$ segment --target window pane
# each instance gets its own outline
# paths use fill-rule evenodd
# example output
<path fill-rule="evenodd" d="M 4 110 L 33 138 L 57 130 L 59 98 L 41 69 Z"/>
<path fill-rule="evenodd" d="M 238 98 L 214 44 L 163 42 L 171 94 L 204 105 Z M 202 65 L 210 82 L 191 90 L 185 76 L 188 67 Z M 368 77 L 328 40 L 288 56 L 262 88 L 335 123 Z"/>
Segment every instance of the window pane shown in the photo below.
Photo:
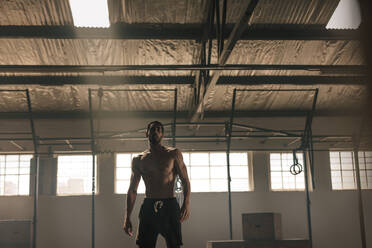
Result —
<path fill-rule="evenodd" d="M 0 195 L 29 195 L 29 188 L 30 166 L 30 160 L 32 157 L 32 155 L 0 155 Z"/>
<path fill-rule="evenodd" d="M 182 153 L 183 157 L 183 158 L 185 165 L 189 166 L 190 164 L 190 160 L 189 155 L 190 157 L 189 153 Z"/>
<path fill-rule="evenodd" d="M 227 179 L 227 167 L 223 167 L 217 166 L 216 167 L 212 167 L 209 169 L 211 169 L 210 173 L 211 171 L 211 178 L 216 179 Z"/>
<path fill-rule="evenodd" d="M 295 189 L 295 179 L 293 175 L 289 172 L 283 172 L 283 188 L 286 189 Z"/>
<path fill-rule="evenodd" d="M 117 154 L 116 159 L 116 163 L 117 167 L 131 167 L 131 160 L 132 162 L 131 154 L 127 153 L 129 154 Z"/>
<path fill-rule="evenodd" d="M 230 153 L 230 165 L 247 165 L 247 153 L 237 153 L 233 152 L 235 153 Z"/>
<path fill-rule="evenodd" d="M 366 169 L 371 170 L 372 170 L 372 162 L 367 162 L 366 165 Z"/>
<path fill-rule="evenodd" d="M 4 195 L 4 190 L 5 176 L 1 175 L 0 176 L 0 195 Z"/>
<path fill-rule="evenodd" d="M 116 179 L 122 179 L 129 180 L 131 176 L 131 168 L 117 168 L 116 171 Z"/>
<path fill-rule="evenodd" d="M 190 157 L 191 166 L 203 166 L 209 165 L 209 158 L 208 153 L 192 153 L 191 152 Z"/>
<path fill-rule="evenodd" d="M 227 183 L 227 179 L 211 179 L 210 184 L 211 182 L 211 191 L 220 192 L 226 192 L 228 189 Z"/>
<path fill-rule="evenodd" d="M 274 160 L 270 160 L 270 170 L 273 171 L 281 171 L 282 169 L 281 165 L 281 161 L 280 160 L 276 160 L 276 159 Z"/>
<path fill-rule="evenodd" d="M 353 165 L 352 161 L 349 161 L 352 159 L 344 159 L 346 160 L 342 160 L 342 164 L 341 166 L 342 170 L 353 170 Z"/>
<path fill-rule="evenodd" d="M 26 168 L 20 168 L 19 173 L 19 174 L 23 174 L 28 175 L 30 174 L 30 167 Z"/>
<path fill-rule="evenodd" d="M 128 181 L 130 180 L 117 180 L 116 183 L 116 187 L 115 192 L 119 194 L 126 194 L 128 190 L 130 182 Z"/>
<path fill-rule="evenodd" d="M 231 190 L 234 191 L 247 191 L 249 190 L 249 186 L 248 181 L 247 179 L 232 179 L 231 184 Z"/>
<path fill-rule="evenodd" d="M 304 173 L 301 173 L 295 176 L 290 173 L 290 168 L 295 162 L 293 158 L 293 153 L 274 153 L 270 155 L 270 160 L 271 182 L 271 186 L 273 190 L 295 190 L 304 189 Z M 303 157 L 301 153 L 297 153 L 296 156 L 299 164 L 303 165 Z"/>
<path fill-rule="evenodd" d="M 195 179 L 191 181 L 191 188 L 192 192 L 210 192 L 209 179 L 203 180 L 199 179 Z"/>
<path fill-rule="evenodd" d="M 57 195 L 71 195 L 92 194 L 92 165 L 93 159 L 91 155 L 73 155 L 69 156 L 58 156 L 57 177 Z M 96 193 L 98 192 L 97 187 L 97 159 L 95 159 L 96 164 L 95 167 L 96 171 L 95 172 L 96 178 L 95 182 L 96 186 Z"/>
<path fill-rule="evenodd" d="M 342 189 L 342 186 L 341 177 L 332 177 L 332 189 Z"/>
<path fill-rule="evenodd" d="M 270 160 L 281 160 L 281 154 L 279 153 L 270 153 Z"/>
<path fill-rule="evenodd" d="M 283 186 L 282 181 L 282 177 L 281 172 L 271 172 L 271 188 L 274 189 L 282 189 Z"/>
<path fill-rule="evenodd" d="M 192 173 L 191 179 L 203 179 L 201 178 L 205 179 L 209 178 L 209 167 L 192 167 L 191 171 Z"/>
<path fill-rule="evenodd" d="M 146 187 L 145 186 L 143 179 L 141 179 L 141 180 L 138 187 L 137 192 L 137 193 L 142 194 L 146 193 L 145 192 Z"/>
<path fill-rule="evenodd" d="M 115 193 L 122 194 L 126 194 L 128 190 L 130 183 L 130 179 L 132 171 L 131 170 L 131 163 L 133 158 L 141 154 L 139 153 L 120 153 L 122 154 L 117 154 L 116 166 L 115 185 Z M 145 193 L 145 186 L 142 178 L 141 178 L 137 191 L 137 193 L 141 194 Z"/>
<path fill-rule="evenodd" d="M 4 194 L 7 195 L 17 195 L 18 193 L 18 176 L 6 176 L 5 179 L 5 190 Z"/>
<path fill-rule="evenodd" d="M 30 175 L 21 175 L 19 178 L 19 194 L 22 195 L 29 195 L 30 178 Z"/>
<path fill-rule="evenodd" d="M 227 158 L 226 153 L 210 153 L 210 165 L 214 166 L 218 166 L 218 165 L 222 166 L 226 166 L 227 164 Z"/>
<path fill-rule="evenodd" d="M 248 166 L 231 166 L 230 169 L 230 176 L 233 178 L 248 178 Z"/>

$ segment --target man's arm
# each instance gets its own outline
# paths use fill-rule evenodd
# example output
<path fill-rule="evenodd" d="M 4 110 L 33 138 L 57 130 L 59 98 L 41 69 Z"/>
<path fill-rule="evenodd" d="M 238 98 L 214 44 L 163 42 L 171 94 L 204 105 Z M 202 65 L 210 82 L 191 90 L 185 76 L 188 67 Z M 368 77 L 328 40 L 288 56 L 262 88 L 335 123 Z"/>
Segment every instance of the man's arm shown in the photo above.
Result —
<path fill-rule="evenodd" d="M 141 175 L 138 169 L 138 158 L 134 157 L 136 158 L 133 158 L 131 167 L 132 173 L 131 171 L 130 185 L 127 193 L 126 206 L 126 213 L 125 215 L 123 228 L 126 233 L 130 236 L 134 235 L 133 234 L 132 229 L 132 224 L 130 218 L 136 199 L 138 186 L 141 178 Z"/>
<path fill-rule="evenodd" d="M 177 148 L 175 151 L 175 165 L 176 171 L 182 183 L 183 188 L 184 198 L 183 205 L 181 209 L 181 214 L 180 221 L 182 222 L 188 218 L 190 214 L 189 206 L 190 200 L 190 182 L 188 176 L 187 169 L 184 163 L 182 154 Z"/>

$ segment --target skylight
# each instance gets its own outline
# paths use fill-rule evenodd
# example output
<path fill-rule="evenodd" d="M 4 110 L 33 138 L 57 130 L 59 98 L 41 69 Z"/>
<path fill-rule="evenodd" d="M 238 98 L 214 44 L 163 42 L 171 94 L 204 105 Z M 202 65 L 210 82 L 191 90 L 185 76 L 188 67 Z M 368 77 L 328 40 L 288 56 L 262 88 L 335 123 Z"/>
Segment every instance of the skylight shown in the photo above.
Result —
<path fill-rule="evenodd" d="M 329 21 L 326 27 L 328 29 L 357 29 L 359 26 L 361 22 L 361 17 L 360 8 L 357 0 L 340 0 L 339 4 Z"/>
<path fill-rule="evenodd" d="M 108 13 L 107 0 L 69 0 L 75 27 L 100 27 L 105 28 L 110 26 L 109 18 Z"/>

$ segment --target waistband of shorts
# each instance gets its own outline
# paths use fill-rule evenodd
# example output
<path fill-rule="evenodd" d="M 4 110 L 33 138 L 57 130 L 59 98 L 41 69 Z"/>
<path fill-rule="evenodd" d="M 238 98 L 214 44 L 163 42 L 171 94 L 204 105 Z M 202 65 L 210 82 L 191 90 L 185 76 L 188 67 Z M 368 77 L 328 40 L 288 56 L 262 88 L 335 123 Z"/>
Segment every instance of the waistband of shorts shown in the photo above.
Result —
<path fill-rule="evenodd" d="M 176 201 L 176 197 L 173 197 L 169 198 L 144 198 L 144 202 L 152 202 L 161 201 L 165 202 Z"/>

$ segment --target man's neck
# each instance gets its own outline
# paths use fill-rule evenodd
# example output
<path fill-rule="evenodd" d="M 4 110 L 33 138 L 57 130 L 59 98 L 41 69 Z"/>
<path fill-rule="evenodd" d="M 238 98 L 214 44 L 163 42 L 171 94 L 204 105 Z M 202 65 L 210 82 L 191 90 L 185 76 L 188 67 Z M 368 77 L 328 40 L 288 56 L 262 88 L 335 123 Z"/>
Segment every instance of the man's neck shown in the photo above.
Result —
<path fill-rule="evenodd" d="M 150 151 L 153 152 L 158 152 L 163 150 L 163 147 L 161 143 L 155 144 L 151 144 L 150 142 L 149 147 L 150 145 Z"/>

